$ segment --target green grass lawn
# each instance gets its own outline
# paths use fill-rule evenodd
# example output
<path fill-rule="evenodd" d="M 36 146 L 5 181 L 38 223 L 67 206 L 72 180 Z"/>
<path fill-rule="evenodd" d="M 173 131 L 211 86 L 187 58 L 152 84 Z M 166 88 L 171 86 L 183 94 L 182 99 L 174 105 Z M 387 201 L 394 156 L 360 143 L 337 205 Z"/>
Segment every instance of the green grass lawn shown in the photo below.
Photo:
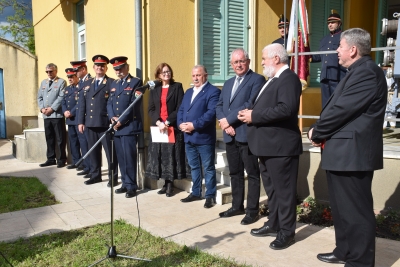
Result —
<path fill-rule="evenodd" d="M 0 243 L 0 251 L 8 260 L 14 266 L 49 266 L 53 267 L 60 266 L 74 266 L 78 267 L 87 266 L 106 256 L 108 249 L 105 245 L 110 243 L 110 224 L 98 224 L 98 225 L 82 229 L 39 236 L 8 243 Z M 153 261 L 149 262 L 121 258 L 111 259 L 112 265 L 107 260 L 95 266 L 207 266 L 248 266 L 235 263 L 228 259 L 223 259 L 206 253 L 199 250 L 192 249 L 161 238 L 152 236 L 151 234 L 141 229 L 138 237 L 138 229 L 122 220 L 117 220 L 114 225 L 114 243 L 117 249 L 117 253 L 140 258 L 145 258 Z M 10 266 L 0 254 L 0 266 Z"/>
<path fill-rule="evenodd" d="M 40 182 L 37 178 L 33 177 L 0 177 L 0 213 L 3 213 L 21 210 L 46 206 L 55 204 L 59 203 L 55 199 L 54 195 L 50 193 L 45 185 Z"/>

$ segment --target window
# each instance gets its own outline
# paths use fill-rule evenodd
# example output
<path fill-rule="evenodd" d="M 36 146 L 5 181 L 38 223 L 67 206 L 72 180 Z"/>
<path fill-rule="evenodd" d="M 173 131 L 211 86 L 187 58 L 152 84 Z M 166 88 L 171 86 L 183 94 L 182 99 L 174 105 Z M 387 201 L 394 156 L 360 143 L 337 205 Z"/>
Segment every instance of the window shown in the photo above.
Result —
<path fill-rule="evenodd" d="M 323 37 L 329 33 L 327 25 L 327 19 L 333 9 L 340 14 L 342 22 L 342 31 L 343 29 L 343 20 L 344 16 L 343 11 L 343 0 L 319 0 L 317 1 L 312 1 L 311 5 L 311 9 L 310 46 L 311 51 L 315 52 L 319 51 L 319 47 L 320 41 Z M 320 81 L 321 63 L 311 63 L 310 66 L 310 87 L 320 87 Z"/>
<path fill-rule="evenodd" d="M 79 60 L 85 60 L 86 58 L 86 31 L 84 13 L 84 5 L 83 0 L 77 3 L 76 8 L 76 19 L 77 27 L 78 39 L 77 37 L 78 43 L 77 42 L 78 51 L 78 56 Z"/>
<path fill-rule="evenodd" d="M 213 83 L 222 83 L 226 80 L 234 75 L 234 73 L 229 64 L 231 51 L 236 48 L 241 47 L 248 50 L 248 0 L 200 0 L 200 32 L 199 36 L 200 40 L 199 58 L 201 63 L 207 68 L 209 81 Z"/>

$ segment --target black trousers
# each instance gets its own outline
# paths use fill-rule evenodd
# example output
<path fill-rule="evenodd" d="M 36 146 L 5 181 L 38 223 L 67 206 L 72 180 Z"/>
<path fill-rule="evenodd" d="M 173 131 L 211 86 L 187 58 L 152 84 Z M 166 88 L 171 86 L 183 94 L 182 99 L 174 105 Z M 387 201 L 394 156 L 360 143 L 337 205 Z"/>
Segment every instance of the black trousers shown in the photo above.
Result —
<path fill-rule="evenodd" d="M 112 151 L 111 146 L 111 137 L 108 133 L 105 138 L 102 139 L 101 144 L 104 148 L 108 163 L 108 173 L 109 179 L 111 179 L 112 169 L 114 172 L 114 181 L 118 181 L 118 162 L 117 157 L 115 151 L 115 145 L 113 151 Z M 90 159 L 90 167 L 91 179 L 97 180 L 101 180 L 101 146 L 97 145 L 89 155 Z M 100 138 L 105 132 L 109 128 L 97 127 L 86 127 L 85 132 L 87 137 L 88 147 L 90 150 L 93 146 Z M 114 154 L 113 161 L 113 166 L 111 166 L 111 161 L 112 153 Z"/>
<path fill-rule="evenodd" d="M 326 171 L 328 184 L 330 204 L 332 211 L 334 225 L 335 229 L 336 247 L 333 252 L 336 257 L 346 261 L 345 267 L 366 267 L 374 266 L 375 258 L 375 242 L 376 222 L 373 210 L 373 199 L 371 189 L 373 175 L 373 171 L 359 172 Z"/>
<path fill-rule="evenodd" d="M 235 209 L 243 209 L 244 207 L 245 184 L 244 177 L 244 170 L 246 170 L 248 178 L 248 189 L 246 213 L 252 215 L 257 214 L 259 209 L 260 187 L 260 173 L 258 161 L 258 157 L 251 154 L 248 148 L 248 143 L 237 142 L 235 140 L 226 144 L 226 149 L 230 175 L 231 179 L 232 198 L 232 207 Z"/>
<path fill-rule="evenodd" d="M 57 160 L 63 162 L 67 162 L 66 151 L 66 137 L 65 118 L 48 118 L 44 120 L 45 137 L 47 146 L 47 160 L 51 161 L 55 161 L 56 157 L 56 144 L 60 152 L 60 154 Z"/>
<path fill-rule="evenodd" d="M 340 81 L 329 80 L 325 79 L 320 82 L 321 86 L 322 107 L 323 108 L 333 93 L 339 82 Z"/>
<path fill-rule="evenodd" d="M 294 236 L 296 227 L 296 199 L 297 181 L 299 160 L 299 156 L 277 157 L 270 157 L 260 156 L 260 168 L 263 184 L 268 197 L 269 219 L 265 224 L 274 230 L 279 231 L 286 236 Z"/>

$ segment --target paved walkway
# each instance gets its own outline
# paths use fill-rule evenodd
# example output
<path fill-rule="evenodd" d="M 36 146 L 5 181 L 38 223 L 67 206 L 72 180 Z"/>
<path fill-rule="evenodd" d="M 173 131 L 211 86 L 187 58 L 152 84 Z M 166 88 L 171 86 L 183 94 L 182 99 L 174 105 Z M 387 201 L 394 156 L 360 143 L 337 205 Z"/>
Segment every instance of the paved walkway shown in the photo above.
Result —
<path fill-rule="evenodd" d="M 271 250 L 268 246 L 274 237 L 257 238 L 250 235 L 249 231 L 253 228 L 261 227 L 265 218 L 252 225 L 246 226 L 239 225 L 242 216 L 220 219 L 218 213 L 227 209 L 229 205 L 218 205 L 210 209 L 203 209 L 203 201 L 183 204 L 179 200 L 187 196 L 187 192 L 178 192 L 173 197 L 167 198 L 163 195 L 158 195 L 156 191 L 143 190 L 139 192 L 137 199 L 139 204 L 141 227 L 155 235 L 167 238 L 181 244 L 197 247 L 212 254 L 233 258 L 237 261 L 257 266 L 285 267 L 290 266 L 333 266 L 316 260 L 317 253 L 324 252 L 330 252 L 334 247 L 334 230 L 327 228 L 323 228 L 302 224 L 297 224 L 296 237 L 296 243 L 287 249 L 280 251 Z M 84 179 L 75 175 L 75 171 L 64 168 L 59 169 L 54 166 L 44 168 L 40 168 L 37 163 L 24 163 L 12 157 L 12 145 L 10 141 L 0 140 L 0 176 L 36 176 L 43 182 L 61 203 L 51 206 L 8 213 L 0 215 L 0 241 L 9 241 L 17 238 L 81 228 L 99 223 L 109 222 L 110 216 L 110 189 L 106 187 L 107 181 L 93 185 L 87 186 L 83 184 Z M 377 238 L 376 267 L 400 266 L 400 242 Z M 125 219 L 134 225 L 138 225 L 137 211 L 135 199 L 127 199 L 121 195 L 115 195 L 115 202 L 114 217 Z"/>

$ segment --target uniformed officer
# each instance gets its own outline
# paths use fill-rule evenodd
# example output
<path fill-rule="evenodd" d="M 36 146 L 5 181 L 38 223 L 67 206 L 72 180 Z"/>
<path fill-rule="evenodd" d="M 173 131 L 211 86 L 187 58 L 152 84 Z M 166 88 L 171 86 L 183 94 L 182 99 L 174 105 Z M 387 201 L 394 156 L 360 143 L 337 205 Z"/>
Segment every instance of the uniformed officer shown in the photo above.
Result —
<path fill-rule="evenodd" d="M 91 148 L 96 143 L 109 127 L 109 120 L 107 114 L 107 103 L 110 93 L 111 85 L 114 79 L 110 78 L 106 75 L 109 59 L 103 55 L 97 55 L 92 58 L 94 64 L 93 68 L 96 74 L 95 78 L 85 85 L 83 97 L 79 104 L 79 110 L 78 124 L 79 130 L 82 134 L 86 130 L 86 135 L 89 148 Z M 118 166 L 117 157 L 113 157 L 113 166 L 111 165 L 112 161 L 111 156 L 116 154 L 112 151 L 111 140 L 111 135 L 107 134 L 101 141 L 103 148 L 104 148 L 108 163 L 108 171 L 109 181 L 108 186 L 111 187 L 111 179 L 114 179 L 114 186 L 117 185 L 118 175 Z M 90 155 L 90 170 L 91 178 L 84 183 L 88 185 L 100 182 L 102 181 L 101 174 L 101 148 L 98 144 L 92 151 Z"/>
<path fill-rule="evenodd" d="M 118 121 L 114 128 L 115 132 L 114 137 L 119 166 L 121 173 L 122 186 L 114 191 L 118 194 L 125 193 L 125 197 L 130 198 L 136 196 L 137 184 L 136 176 L 137 158 L 137 135 L 143 131 L 141 109 L 141 99 L 121 117 L 121 113 L 125 111 L 132 102 L 136 99 L 136 95 L 142 93 L 134 90 L 143 84 L 141 80 L 130 75 L 129 72 L 129 65 L 127 62 L 127 57 L 121 56 L 110 59 L 110 63 L 112 64 L 118 79 L 113 81 L 107 107 L 108 116 L 111 122 Z"/>
<path fill-rule="evenodd" d="M 83 61 L 71 61 L 70 63 L 76 72 L 77 77 L 79 78 L 78 89 L 78 94 L 79 100 L 82 100 L 83 96 L 84 88 L 86 83 L 90 83 L 90 81 L 92 78 L 90 74 L 87 69 L 86 60 L 81 60 Z M 90 178 L 90 157 L 88 157 L 83 161 L 82 165 L 76 169 L 82 171 L 76 174 L 78 175 L 84 175 L 84 178 Z M 84 155 L 88 152 L 88 147 L 87 140 L 85 132 L 81 134 L 78 130 L 78 137 L 82 155 Z"/>
<path fill-rule="evenodd" d="M 312 55 L 311 60 L 312 63 L 317 62 L 322 62 L 321 66 L 320 81 L 321 85 L 322 107 L 324 107 L 330 97 L 333 93 L 340 80 L 344 77 L 346 73 L 346 69 L 339 65 L 339 62 L 337 53 L 332 54 L 328 54 Z M 327 20 L 328 26 L 330 33 L 321 39 L 319 51 L 335 51 L 338 47 L 340 42 L 341 28 L 341 20 L 340 15 L 336 13 L 332 10 L 330 15 Z"/>
<path fill-rule="evenodd" d="M 288 35 L 289 21 L 281 14 L 279 19 L 278 22 L 278 29 L 281 36 L 281 37 L 272 42 L 273 43 L 278 43 L 284 45 L 286 49 L 287 45 Z"/>
<path fill-rule="evenodd" d="M 64 167 L 67 160 L 65 148 L 66 144 L 66 138 L 65 123 L 61 107 L 61 103 L 63 98 L 63 89 L 65 88 L 66 84 L 65 80 L 57 77 L 57 65 L 51 63 L 46 66 L 46 72 L 48 76 L 48 79 L 43 80 L 38 91 L 38 95 L 37 100 L 40 111 L 43 115 L 46 142 L 47 146 L 47 162 L 40 164 L 40 167 L 44 167 L 57 164 L 58 168 Z M 57 144 L 60 154 L 56 162 L 56 157 L 55 148 Z"/>
<path fill-rule="evenodd" d="M 78 124 L 77 117 L 79 94 L 79 86 L 78 84 L 79 80 L 73 68 L 68 68 L 64 70 L 66 72 L 69 84 L 64 90 L 64 96 L 62 102 L 62 111 L 66 119 L 66 123 L 68 126 L 68 134 L 69 140 L 70 150 L 72 157 L 73 164 L 67 166 L 67 169 L 73 169 L 77 167 L 76 164 L 81 157 L 80 145 L 78 137 L 79 134 L 82 135 L 78 130 Z"/>

